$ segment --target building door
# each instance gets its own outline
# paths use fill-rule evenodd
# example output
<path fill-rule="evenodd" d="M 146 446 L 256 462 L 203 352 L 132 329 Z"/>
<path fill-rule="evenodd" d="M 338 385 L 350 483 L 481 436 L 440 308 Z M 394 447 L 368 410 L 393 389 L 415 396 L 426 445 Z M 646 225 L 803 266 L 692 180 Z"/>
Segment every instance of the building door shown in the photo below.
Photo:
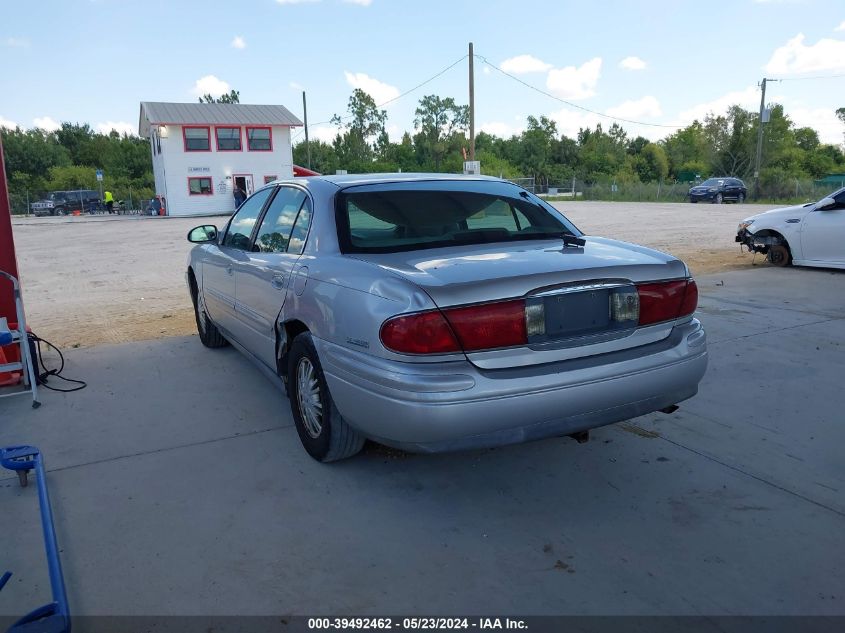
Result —
<path fill-rule="evenodd" d="M 254 185 L 253 178 L 251 174 L 236 174 L 232 177 L 234 177 L 235 186 L 240 188 L 246 193 L 247 197 L 251 195 L 254 191 Z"/>

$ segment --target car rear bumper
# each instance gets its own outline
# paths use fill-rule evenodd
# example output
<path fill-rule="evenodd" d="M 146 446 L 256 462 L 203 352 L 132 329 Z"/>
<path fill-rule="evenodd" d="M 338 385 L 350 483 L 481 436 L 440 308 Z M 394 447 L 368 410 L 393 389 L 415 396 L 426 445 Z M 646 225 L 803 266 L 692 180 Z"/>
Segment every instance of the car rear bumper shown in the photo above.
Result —
<path fill-rule="evenodd" d="M 706 335 L 698 320 L 674 327 L 671 335 L 663 341 L 619 352 L 539 366 L 502 370 L 480 370 L 467 361 L 433 364 L 392 362 L 315 339 L 326 379 L 340 414 L 353 426 L 367 436 L 382 443 L 423 453 L 488 447 L 574 433 L 646 414 L 694 396 L 707 365 Z"/>

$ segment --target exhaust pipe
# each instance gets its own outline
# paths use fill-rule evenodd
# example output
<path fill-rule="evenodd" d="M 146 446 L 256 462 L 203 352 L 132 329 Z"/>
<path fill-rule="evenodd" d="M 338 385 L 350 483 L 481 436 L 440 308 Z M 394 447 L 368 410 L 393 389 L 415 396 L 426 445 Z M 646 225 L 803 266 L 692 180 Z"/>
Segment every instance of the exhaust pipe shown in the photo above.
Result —
<path fill-rule="evenodd" d="M 660 411 L 660 412 L 665 414 L 669 414 L 673 413 L 679 409 L 679 407 L 676 403 L 667 407 L 658 410 Z"/>
<path fill-rule="evenodd" d="M 586 431 L 582 431 L 575 433 L 571 434 L 567 436 L 573 439 L 580 444 L 585 443 L 589 441 L 590 435 L 589 430 L 584 430 Z"/>

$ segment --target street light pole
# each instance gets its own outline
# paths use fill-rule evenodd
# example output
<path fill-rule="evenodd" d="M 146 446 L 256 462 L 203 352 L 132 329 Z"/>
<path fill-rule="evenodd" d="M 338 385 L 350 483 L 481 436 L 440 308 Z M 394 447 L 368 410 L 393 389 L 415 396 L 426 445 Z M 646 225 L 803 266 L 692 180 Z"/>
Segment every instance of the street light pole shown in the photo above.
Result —
<path fill-rule="evenodd" d="M 762 90 L 759 114 L 758 123 L 758 128 L 756 154 L 754 177 L 755 181 L 754 194 L 756 199 L 760 199 L 760 170 L 762 150 L 763 130 L 763 119 L 765 107 L 766 84 L 768 80 L 764 77 L 761 82 L 761 90 Z"/>

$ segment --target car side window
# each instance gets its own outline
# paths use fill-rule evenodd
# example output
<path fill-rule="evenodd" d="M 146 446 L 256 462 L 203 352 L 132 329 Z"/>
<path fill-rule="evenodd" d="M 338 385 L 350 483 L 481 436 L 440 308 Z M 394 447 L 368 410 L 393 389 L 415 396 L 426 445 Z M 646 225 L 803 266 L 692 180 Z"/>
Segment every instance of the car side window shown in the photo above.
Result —
<path fill-rule="evenodd" d="M 310 225 L 312 214 L 312 207 L 310 199 L 306 199 L 299 212 L 293 228 L 288 246 L 288 253 L 301 254 L 304 248 L 306 239 Z"/>
<path fill-rule="evenodd" d="M 281 187 L 270 204 L 259 228 L 253 249 L 254 252 L 274 253 L 283 253 L 287 251 L 293 227 L 300 209 L 307 195 L 301 189 L 290 187 Z"/>
<path fill-rule="evenodd" d="M 231 220 L 221 246 L 244 250 L 248 250 L 250 242 L 252 231 L 264 205 L 275 188 L 271 187 L 258 191 L 243 203 Z"/>

